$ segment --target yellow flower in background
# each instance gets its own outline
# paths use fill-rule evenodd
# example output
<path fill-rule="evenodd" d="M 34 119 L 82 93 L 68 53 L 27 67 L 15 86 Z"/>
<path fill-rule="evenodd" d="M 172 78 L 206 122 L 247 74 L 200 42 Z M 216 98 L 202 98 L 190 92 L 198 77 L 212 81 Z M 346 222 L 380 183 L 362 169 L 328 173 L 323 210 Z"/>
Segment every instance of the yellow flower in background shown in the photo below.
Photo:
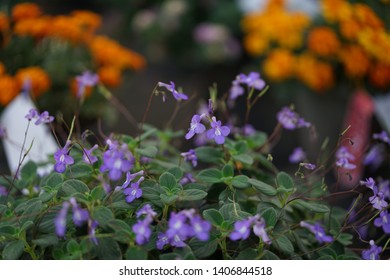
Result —
<path fill-rule="evenodd" d="M 105 36 L 95 36 L 91 41 L 89 46 L 91 50 L 93 57 L 99 65 L 104 66 L 111 66 L 115 67 L 120 70 L 128 68 L 136 70 L 142 69 L 145 65 L 145 61 L 142 56 L 122 46 L 115 41 Z"/>
<path fill-rule="evenodd" d="M 31 18 L 23 19 L 17 22 L 14 26 L 14 33 L 21 36 L 31 36 L 35 38 L 41 38 L 49 35 L 52 22 L 52 18 L 48 16 L 43 16 L 41 17 L 35 18 Z"/>
<path fill-rule="evenodd" d="M 5 106 L 7 105 L 19 94 L 20 90 L 20 85 L 16 79 L 8 75 L 4 75 L 0 76 L 0 105 Z"/>
<path fill-rule="evenodd" d="M 108 87 L 117 87 L 121 82 L 121 72 L 118 68 L 111 66 L 104 66 L 106 67 L 101 67 L 98 71 L 98 73 L 99 79 L 101 83 Z"/>
<path fill-rule="evenodd" d="M 337 53 L 340 47 L 340 42 L 336 34 L 331 28 L 327 27 L 319 27 L 312 29 L 308 35 L 307 43 L 308 47 L 312 52 L 321 56 L 331 56 Z"/>
<path fill-rule="evenodd" d="M 353 13 L 354 15 L 361 24 L 365 27 L 367 27 L 375 29 L 383 29 L 384 25 L 382 21 L 370 7 L 365 4 L 358 3 L 353 5 Z"/>
<path fill-rule="evenodd" d="M 344 0 L 322 0 L 321 3 L 322 12 L 324 16 L 324 18 L 330 22 L 338 22 L 350 18 L 352 13 L 352 9 L 351 5 L 348 1 Z"/>
<path fill-rule="evenodd" d="M 358 39 L 359 44 L 363 47 L 365 51 L 378 60 L 386 64 L 390 65 L 390 34 L 383 30 L 378 30 L 366 29 L 359 34 Z"/>
<path fill-rule="evenodd" d="M 384 63 L 377 62 L 377 63 L 371 66 L 369 74 L 369 79 L 372 84 L 376 87 L 381 89 L 385 89 L 389 87 L 390 85 L 390 65 L 382 64 Z"/>
<path fill-rule="evenodd" d="M 39 17 L 42 13 L 41 9 L 40 8 L 37 4 L 33 3 L 22 3 L 14 6 L 12 10 L 12 17 L 14 21 L 18 21 L 24 19 L 31 18 L 35 18 Z"/>
<path fill-rule="evenodd" d="M 308 53 L 304 53 L 296 58 L 294 66 L 294 72 L 296 77 L 300 80 L 307 86 L 312 89 L 319 92 L 324 91 L 329 89 L 333 86 L 334 82 L 333 70 L 331 66 L 324 62 L 320 61 L 313 55 Z"/>
<path fill-rule="evenodd" d="M 343 47 L 339 54 L 340 60 L 344 67 L 346 73 L 349 77 L 354 78 L 363 78 L 368 72 L 370 65 L 370 60 L 368 55 L 361 46 L 357 45 L 350 45 Z"/>
<path fill-rule="evenodd" d="M 9 28 L 9 19 L 7 15 L 5 13 L 1 12 L 0 13 L 0 32 L 3 32 L 8 30 Z"/>
<path fill-rule="evenodd" d="M 19 83 L 20 86 L 22 86 L 26 83 L 30 83 L 31 85 L 31 90 L 34 96 L 37 97 L 41 96 L 44 93 L 50 88 L 51 83 L 50 79 L 48 75 L 44 70 L 39 67 L 34 66 L 32 67 L 24 68 L 17 71 L 15 77 Z"/>
<path fill-rule="evenodd" d="M 287 79 L 291 77 L 293 73 L 294 62 L 294 58 L 291 52 L 285 49 L 276 49 L 269 53 L 263 64 L 263 70 L 265 75 L 274 81 L 281 81 Z"/>
<path fill-rule="evenodd" d="M 97 14 L 89 11 L 83 10 L 76 10 L 71 13 L 71 15 L 75 21 L 76 21 L 78 26 L 84 31 L 88 32 L 89 33 L 93 33 L 97 30 L 96 29 L 100 27 L 102 21 L 100 15 Z"/>

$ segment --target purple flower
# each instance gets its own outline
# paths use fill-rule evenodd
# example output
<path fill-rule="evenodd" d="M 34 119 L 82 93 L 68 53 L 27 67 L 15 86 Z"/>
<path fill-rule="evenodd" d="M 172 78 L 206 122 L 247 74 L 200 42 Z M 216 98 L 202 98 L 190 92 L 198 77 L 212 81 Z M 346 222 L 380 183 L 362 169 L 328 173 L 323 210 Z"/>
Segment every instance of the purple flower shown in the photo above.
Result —
<path fill-rule="evenodd" d="M 98 158 L 92 154 L 93 151 L 98 148 L 98 145 L 96 143 L 92 148 L 88 149 L 84 149 L 83 147 L 83 158 L 84 162 L 88 164 L 92 164 L 98 161 Z"/>
<path fill-rule="evenodd" d="M 6 136 L 6 132 L 4 128 L 0 126 L 0 139 L 4 138 Z"/>
<path fill-rule="evenodd" d="M 189 130 L 185 136 L 186 139 L 188 140 L 194 136 L 195 134 L 199 134 L 203 133 L 206 129 L 204 125 L 201 122 L 203 115 L 199 115 L 195 114 L 192 118 Z"/>
<path fill-rule="evenodd" d="M 187 220 L 187 216 L 182 213 L 181 212 L 177 213 L 172 212 L 168 223 L 168 229 L 166 233 L 168 237 L 172 240 L 177 234 L 180 238 L 180 240 L 185 239 L 190 236 L 191 236 L 191 229 L 186 222 Z"/>
<path fill-rule="evenodd" d="M 371 177 L 370 177 L 364 181 L 360 181 L 360 184 L 365 186 L 370 189 L 374 191 L 375 194 L 377 191 L 376 183 L 375 182 L 373 178 Z"/>
<path fill-rule="evenodd" d="M 255 128 L 250 124 L 246 124 L 243 128 L 242 131 L 244 132 L 242 132 L 244 136 L 250 136 L 255 134 L 256 132 Z"/>
<path fill-rule="evenodd" d="M 209 238 L 209 233 L 211 229 L 211 225 L 208 221 L 202 220 L 200 216 L 198 214 L 191 219 L 191 226 L 193 230 L 194 234 L 199 240 L 203 241 L 207 241 Z"/>
<path fill-rule="evenodd" d="M 266 244 L 271 244 L 271 241 L 266 232 L 266 226 L 265 221 L 263 218 L 259 218 L 261 219 L 256 220 L 253 227 L 253 231 L 256 236 L 261 237 L 262 241 Z"/>
<path fill-rule="evenodd" d="M 378 188 L 380 192 L 382 192 L 385 198 L 390 199 L 390 180 L 382 180 L 380 179 L 379 181 Z"/>
<path fill-rule="evenodd" d="M 248 238 L 250 234 L 250 229 L 252 225 L 250 219 L 245 219 L 247 220 L 236 221 L 234 225 L 234 231 L 230 233 L 229 238 L 230 236 L 230 239 L 235 241 L 240 239 L 244 240 Z"/>
<path fill-rule="evenodd" d="M 388 132 L 383 131 L 382 132 L 377 134 L 373 134 L 373 139 L 379 140 L 385 143 L 390 145 L 390 139 L 388 134 L 386 133 Z"/>
<path fill-rule="evenodd" d="M 211 130 L 210 128 L 207 132 L 207 137 L 210 139 L 214 139 L 217 144 L 223 144 L 225 141 L 225 137 L 229 136 L 230 130 L 227 126 L 223 126 L 221 125 L 221 121 L 217 121 L 215 117 L 213 115 L 211 123 Z"/>
<path fill-rule="evenodd" d="M 306 154 L 301 147 L 296 147 L 293 152 L 289 157 L 290 164 L 291 163 L 297 163 L 301 162 L 306 159 Z"/>
<path fill-rule="evenodd" d="M 350 160 L 355 160 L 355 157 L 350 153 L 346 147 L 342 146 L 337 150 L 336 155 L 336 166 L 349 170 L 352 170 L 356 168 L 356 165 L 350 162 Z"/>
<path fill-rule="evenodd" d="M 336 161 L 336 166 L 349 170 L 352 170 L 356 168 L 356 165 L 352 163 L 351 164 L 347 158 L 341 158 Z"/>
<path fill-rule="evenodd" d="M 316 239 L 321 243 L 325 242 L 328 243 L 333 241 L 333 237 L 325 234 L 325 230 L 318 224 L 320 223 L 314 223 L 316 224 L 312 225 L 306 222 L 302 221 L 300 222 L 300 226 L 305 228 L 312 232 L 315 236 Z"/>
<path fill-rule="evenodd" d="M 39 116 L 39 114 L 37 110 L 33 108 L 31 109 L 30 109 L 28 113 L 25 117 L 26 119 L 30 121 L 35 118 L 38 118 Z"/>
<path fill-rule="evenodd" d="M 197 166 L 197 157 L 195 151 L 196 150 L 191 149 L 187 152 L 181 153 L 181 157 L 182 155 L 186 161 L 191 161 L 191 162 L 194 168 L 195 167 Z"/>
<path fill-rule="evenodd" d="M 374 221 L 374 225 L 377 227 L 382 227 L 384 232 L 389 234 L 390 232 L 390 213 L 389 215 L 388 211 L 383 211 L 380 213 L 380 217 L 376 218 Z"/>
<path fill-rule="evenodd" d="M 56 235 L 60 237 L 64 237 L 65 236 L 66 228 L 66 223 L 67 213 L 70 205 L 69 202 L 65 201 L 64 203 L 63 201 L 62 207 L 55 219 L 54 222 Z"/>
<path fill-rule="evenodd" d="M 119 179 L 122 175 L 124 173 L 130 170 L 133 166 L 134 162 L 134 158 L 132 154 L 128 149 L 126 144 L 119 145 L 116 141 L 109 140 L 106 141 L 109 146 L 109 149 L 103 153 L 103 163 L 99 170 L 102 172 L 109 171 L 108 175 L 110 179 L 115 181 Z"/>
<path fill-rule="evenodd" d="M 375 192 L 374 190 L 374 195 L 369 198 L 369 200 L 372 205 L 375 209 L 382 210 L 388 206 L 388 204 L 384 199 L 384 194 L 381 192 Z"/>
<path fill-rule="evenodd" d="M 72 143 L 68 139 L 64 147 L 57 150 L 58 151 L 54 154 L 54 158 L 56 162 L 54 166 L 54 170 L 58 173 L 62 173 L 65 172 L 67 164 L 68 165 L 70 165 L 74 163 L 74 159 L 69 155 L 68 156 L 69 149 L 69 145 Z"/>
<path fill-rule="evenodd" d="M 139 186 L 139 185 L 144 179 L 144 177 L 140 177 L 138 181 L 134 183 L 131 183 L 130 187 L 129 188 L 125 188 L 123 192 L 126 196 L 126 202 L 130 203 L 136 199 L 141 197 L 142 195 L 142 191 Z"/>
<path fill-rule="evenodd" d="M 158 238 L 156 244 L 156 248 L 160 250 L 162 250 L 163 249 L 165 245 L 169 244 L 169 239 L 167 235 L 165 233 L 159 232 L 158 234 Z"/>
<path fill-rule="evenodd" d="M 302 166 L 307 169 L 310 170 L 314 170 L 316 167 L 316 165 L 311 163 L 300 163 L 300 166 Z"/>
<path fill-rule="evenodd" d="M 80 207 L 77 203 L 75 198 L 71 197 L 69 201 L 72 206 L 73 216 L 73 221 L 75 225 L 79 227 L 83 225 L 83 223 L 89 220 L 89 214 L 88 210 L 80 208 Z"/>
<path fill-rule="evenodd" d="M 84 96 L 86 87 L 91 87 L 96 85 L 99 81 L 99 76 L 96 74 L 89 71 L 85 71 L 81 74 L 83 75 L 76 76 L 77 86 L 78 86 L 77 97 L 80 98 Z"/>
<path fill-rule="evenodd" d="M 381 165 L 385 158 L 385 145 L 381 143 L 380 144 L 376 144 L 372 146 L 365 156 L 363 162 L 364 165 L 368 165 L 372 167 L 371 168 L 375 170 Z"/>
<path fill-rule="evenodd" d="M 196 182 L 196 180 L 194 179 L 192 174 L 191 173 L 187 173 L 180 179 L 179 183 L 182 185 L 184 185 L 190 183 Z"/>
<path fill-rule="evenodd" d="M 188 96 L 187 95 L 183 93 L 179 93 L 175 88 L 175 86 L 174 82 L 170 81 L 170 84 L 167 84 L 162 82 L 158 82 L 158 86 L 160 87 L 164 87 L 169 91 L 172 93 L 174 98 L 179 101 L 180 100 L 187 100 L 188 98 Z M 165 97 L 163 97 L 163 101 L 165 101 Z"/>
<path fill-rule="evenodd" d="M 278 112 L 277 117 L 278 121 L 284 128 L 288 130 L 292 130 L 303 127 L 309 127 L 312 125 L 308 122 L 307 122 L 302 118 L 300 118 L 298 114 L 287 107 L 284 107 Z"/>
<path fill-rule="evenodd" d="M 96 229 L 98 225 L 98 222 L 95 220 L 89 220 L 89 229 L 88 234 L 91 241 L 96 245 L 98 245 L 98 241 L 95 234 Z"/>
<path fill-rule="evenodd" d="M 133 231 L 136 235 L 136 242 L 138 245 L 142 245 L 148 242 L 150 238 L 151 234 L 151 230 L 150 230 L 148 221 L 146 220 L 138 220 L 136 224 L 133 225 L 132 229 Z"/>
<path fill-rule="evenodd" d="M 373 240 L 370 240 L 369 244 L 371 245 L 370 249 L 364 250 L 362 252 L 362 258 L 365 260 L 379 260 L 379 255 L 382 251 L 382 247 L 378 247 Z"/>
<path fill-rule="evenodd" d="M 102 174 L 99 174 L 98 177 L 98 179 L 102 185 L 103 188 L 106 194 L 107 194 L 111 191 L 111 187 L 109 183 L 106 182 Z"/>
<path fill-rule="evenodd" d="M 156 216 L 157 214 L 152 208 L 150 204 L 145 204 L 143 207 L 136 212 L 136 217 L 138 218 L 142 216 L 142 215 L 146 215 L 147 218 L 150 217 L 152 218 Z"/>
<path fill-rule="evenodd" d="M 45 111 L 41 113 L 35 123 L 35 125 L 38 125 L 42 123 L 50 123 L 54 121 L 54 117 L 49 115 L 50 114 L 46 111 Z"/>
<path fill-rule="evenodd" d="M 7 188 L 1 185 L 0 186 L 0 197 L 3 196 L 7 196 L 8 193 Z"/>
<path fill-rule="evenodd" d="M 256 72 L 251 72 L 247 75 L 243 74 L 239 74 L 236 78 L 232 83 L 232 86 L 230 90 L 230 94 L 229 99 L 235 100 L 236 98 L 240 96 L 244 93 L 244 89 L 240 86 L 240 84 L 244 84 L 248 86 L 248 88 L 253 88 L 257 90 L 262 90 L 265 86 L 266 84 L 264 80 L 260 78 L 260 74 Z"/>

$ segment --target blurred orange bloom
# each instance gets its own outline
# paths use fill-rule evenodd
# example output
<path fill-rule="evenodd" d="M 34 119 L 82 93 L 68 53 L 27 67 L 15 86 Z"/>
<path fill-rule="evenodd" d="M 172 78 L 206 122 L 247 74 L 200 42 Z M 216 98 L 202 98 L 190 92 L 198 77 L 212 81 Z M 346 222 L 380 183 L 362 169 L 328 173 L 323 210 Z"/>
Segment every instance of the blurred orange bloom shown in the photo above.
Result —
<path fill-rule="evenodd" d="M 5 13 L 1 12 L 0 13 L 0 32 L 7 31 L 9 28 L 9 21 L 8 17 Z"/>
<path fill-rule="evenodd" d="M 339 56 L 344 68 L 347 75 L 353 78 L 357 78 L 357 77 L 361 78 L 366 75 L 369 69 L 370 65 L 370 60 L 368 55 L 363 48 L 358 45 L 349 45 L 344 47 L 340 52 Z"/>
<path fill-rule="evenodd" d="M 110 66 L 104 66 L 106 67 L 101 67 L 98 71 L 98 75 L 101 82 L 103 84 L 108 87 L 117 87 L 121 82 L 121 71 L 117 68 Z"/>
<path fill-rule="evenodd" d="M 19 35 L 26 36 L 31 36 L 37 38 L 41 38 L 46 36 L 49 34 L 52 22 L 52 18 L 48 16 L 42 16 L 44 17 L 35 18 L 31 18 L 23 19 L 17 22 L 16 23 L 14 27 L 14 33 Z"/>
<path fill-rule="evenodd" d="M 31 90 L 33 94 L 36 98 L 40 96 L 50 88 L 51 83 L 50 79 L 48 75 L 44 70 L 39 67 L 27 67 L 29 68 L 25 68 L 18 70 L 18 71 L 15 76 L 15 77 L 19 83 L 20 86 L 24 85 L 24 83 L 31 83 Z"/>
<path fill-rule="evenodd" d="M 6 73 L 6 69 L 3 63 L 1 61 L 0 64 L 0 76 L 2 76 Z"/>
<path fill-rule="evenodd" d="M 326 20 L 330 22 L 336 22 L 340 21 L 345 20 L 351 17 L 352 11 L 351 5 L 348 1 L 344 0 L 321 0 L 321 6 L 323 14 Z"/>
<path fill-rule="evenodd" d="M 35 18 L 39 17 L 42 13 L 41 9 L 40 8 L 37 4 L 33 3 L 21 3 L 16 5 L 15 5 L 12 10 L 12 16 L 15 21 L 18 21 L 24 19 L 31 18 Z"/>
<path fill-rule="evenodd" d="M 81 29 L 86 32 L 90 33 L 94 33 L 98 27 L 100 27 L 102 21 L 100 15 L 97 14 L 90 11 L 84 10 L 76 10 L 71 13 L 71 14 Z"/>
<path fill-rule="evenodd" d="M 387 65 L 379 62 L 371 66 L 369 74 L 369 78 L 371 83 L 376 87 L 381 89 L 385 89 L 389 87 L 390 85 L 390 65 Z"/>
<path fill-rule="evenodd" d="M 336 54 L 340 47 L 340 43 L 337 36 L 331 28 L 327 27 L 319 27 L 312 29 L 308 35 L 307 43 L 310 50 L 319 55 L 324 56 L 330 56 Z"/>
<path fill-rule="evenodd" d="M 268 56 L 265 60 L 263 65 L 263 69 L 266 76 L 275 81 L 281 81 L 291 77 L 293 73 L 294 62 L 294 58 L 290 51 L 283 49 L 276 49 L 270 52 Z"/>
<path fill-rule="evenodd" d="M 4 76 L 0 76 L 0 104 L 5 107 L 9 103 L 18 95 L 20 90 L 20 86 L 17 80 L 12 77 L 8 75 L 2 75 Z"/>

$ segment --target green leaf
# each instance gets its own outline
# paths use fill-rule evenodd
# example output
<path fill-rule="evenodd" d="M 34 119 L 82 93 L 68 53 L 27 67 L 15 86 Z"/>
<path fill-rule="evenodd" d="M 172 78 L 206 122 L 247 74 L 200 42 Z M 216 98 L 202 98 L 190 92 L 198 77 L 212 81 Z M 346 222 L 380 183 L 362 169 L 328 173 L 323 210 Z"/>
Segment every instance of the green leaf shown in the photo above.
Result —
<path fill-rule="evenodd" d="M 203 217 L 213 225 L 217 227 L 220 227 L 224 221 L 224 219 L 220 212 L 218 210 L 214 209 L 208 209 L 204 211 L 203 212 Z"/>
<path fill-rule="evenodd" d="M 336 259 L 337 257 L 337 253 L 332 249 L 328 247 L 326 248 L 324 248 L 318 251 L 319 255 L 322 256 L 329 256 L 333 257 L 330 259 Z"/>
<path fill-rule="evenodd" d="M 242 162 L 243 164 L 252 165 L 254 161 L 252 156 L 251 156 L 247 154 L 237 154 L 232 156 L 234 160 Z"/>
<path fill-rule="evenodd" d="M 291 203 L 292 205 L 296 204 L 299 205 L 305 209 L 315 213 L 326 213 L 330 211 L 329 207 L 323 204 L 313 202 L 309 202 L 299 199 L 297 200 L 296 200 Z"/>
<path fill-rule="evenodd" d="M 14 240 L 16 241 L 12 241 L 6 244 L 2 253 L 2 258 L 6 260 L 14 260 L 19 259 L 19 257 L 23 254 L 24 250 L 24 242 L 21 240 Z"/>
<path fill-rule="evenodd" d="M 36 201 L 28 205 L 20 218 L 20 223 L 24 224 L 25 223 L 28 221 L 35 221 L 36 217 L 40 214 L 41 210 L 43 207 L 41 199 Z"/>
<path fill-rule="evenodd" d="M 131 247 L 126 251 L 125 255 L 125 259 L 128 260 L 147 260 L 148 256 L 148 252 L 147 251 L 140 247 Z"/>
<path fill-rule="evenodd" d="M 158 151 L 157 147 L 153 146 L 148 146 L 144 148 L 136 148 L 135 150 L 139 155 L 144 156 L 150 158 L 155 158 L 158 152 Z"/>
<path fill-rule="evenodd" d="M 264 260 L 280 260 L 280 259 L 277 255 L 272 252 L 268 250 L 264 250 L 264 251 L 263 255 L 261 259 Z"/>
<path fill-rule="evenodd" d="M 98 221 L 98 224 L 104 227 L 107 223 L 114 219 L 114 216 L 112 212 L 109 208 L 102 206 L 97 206 L 94 210 L 92 216 L 92 217 Z"/>
<path fill-rule="evenodd" d="M 292 191 L 294 187 L 294 182 L 290 175 L 284 172 L 279 172 L 277 175 L 277 182 L 279 187 L 284 188 L 290 191 Z"/>
<path fill-rule="evenodd" d="M 351 245 L 353 242 L 352 243 L 353 237 L 353 235 L 346 233 L 342 233 L 338 235 L 337 241 L 341 243 L 342 245 L 347 246 Z"/>
<path fill-rule="evenodd" d="M 180 180 L 183 176 L 183 171 L 178 167 L 175 167 L 171 168 L 167 171 L 170 173 L 175 176 L 176 180 Z"/>
<path fill-rule="evenodd" d="M 200 200 L 206 197 L 207 196 L 207 192 L 201 190 L 193 189 L 186 189 L 181 192 L 180 193 L 179 200 L 182 201 L 191 201 Z"/>
<path fill-rule="evenodd" d="M 75 179 L 69 179 L 64 182 L 60 190 L 61 190 L 61 194 L 64 196 L 73 196 L 78 193 L 82 193 L 82 194 L 90 192 L 89 191 L 89 189 L 87 185 L 83 182 L 79 180 Z"/>
<path fill-rule="evenodd" d="M 45 235 L 40 235 L 39 238 L 32 240 L 32 243 L 38 246 L 42 247 L 46 247 L 54 245 L 57 245 L 59 240 L 57 236 L 54 234 L 47 234 Z"/>
<path fill-rule="evenodd" d="M 261 216 L 265 219 L 267 228 L 268 227 L 274 227 L 277 221 L 277 213 L 275 209 L 270 207 L 271 208 L 268 208 L 261 213 Z"/>
<path fill-rule="evenodd" d="M 277 193 L 276 189 L 274 187 L 263 182 L 255 179 L 249 179 L 249 183 L 253 185 L 255 189 L 266 195 L 271 196 L 275 196 Z"/>
<path fill-rule="evenodd" d="M 156 184 L 155 186 L 151 187 L 142 187 L 142 192 L 143 190 L 142 196 L 143 198 L 148 200 L 150 201 L 157 206 L 162 207 L 163 207 L 163 205 L 161 201 L 160 195 L 164 193 L 164 192 L 159 185 Z"/>
<path fill-rule="evenodd" d="M 208 169 L 201 171 L 197 176 L 197 178 L 201 181 L 208 183 L 216 183 L 221 182 L 221 178 L 223 177 L 221 171 L 217 169 Z"/>
<path fill-rule="evenodd" d="M 92 199 L 96 201 L 98 200 L 102 200 L 106 193 L 105 192 L 102 186 L 97 186 L 92 189 L 90 194 Z"/>
<path fill-rule="evenodd" d="M 171 205 L 174 204 L 179 197 L 178 195 L 169 195 L 169 196 L 165 194 L 161 194 L 160 197 L 162 202 L 167 205 Z"/>
<path fill-rule="evenodd" d="M 211 147 L 199 147 L 194 150 L 199 161 L 207 163 L 220 163 L 223 159 L 223 154 L 221 150 L 217 148 Z"/>
<path fill-rule="evenodd" d="M 291 242 L 285 235 L 279 236 L 279 237 L 273 241 L 272 246 L 281 251 L 289 255 L 290 255 L 294 252 L 294 248 Z"/>
<path fill-rule="evenodd" d="M 237 188 L 241 189 L 245 188 L 250 187 L 249 178 L 247 176 L 243 175 L 237 175 L 239 176 L 235 176 L 232 181 L 232 185 Z"/>
<path fill-rule="evenodd" d="M 34 222 L 30 220 L 27 220 L 22 226 L 20 229 L 20 233 L 24 232 L 25 231 L 26 231 L 34 226 Z"/>
<path fill-rule="evenodd" d="M 70 240 L 67 244 L 66 249 L 67 247 L 67 252 L 73 254 L 71 253 L 75 253 L 79 251 L 80 251 L 80 246 L 76 241 L 72 239 L 73 240 Z"/>
<path fill-rule="evenodd" d="M 54 220 L 56 217 L 61 208 L 61 205 L 58 205 L 48 209 L 48 210 L 42 217 L 39 224 L 39 231 L 43 233 L 54 233 L 55 229 L 54 222 Z"/>
<path fill-rule="evenodd" d="M 120 248 L 118 244 L 113 238 L 107 238 L 109 237 L 105 238 L 99 238 L 99 244 L 96 248 L 98 258 L 102 260 L 118 260 L 122 259 L 122 254 Z"/>
<path fill-rule="evenodd" d="M 245 248 L 247 249 L 242 250 L 236 258 L 236 260 L 252 260 L 256 259 L 257 255 L 257 250 L 255 249 L 249 248 Z"/>
<path fill-rule="evenodd" d="M 63 183 L 63 179 L 62 175 L 55 172 L 53 172 L 46 176 L 41 180 L 40 186 L 43 187 L 47 186 L 51 188 L 51 189 L 55 189 L 55 187 Z"/>
<path fill-rule="evenodd" d="M 159 181 L 160 185 L 166 188 L 171 191 L 172 191 L 176 188 L 177 184 L 177 182 L 176 177 L 172 174 L 168 172 L 165 172 L 159 177 Z"/>
<path fill-rule="evenodd" d="M 131 233 L 129 232 L 133 232 L 132 231 L 129 225 L 122 220 L 115 219 L 107 222 L 106 225 L 111 228 L 114 232 L 121 230 Z"/>
<path fill-rule="evenodd" d="M 225 177 L 233 177 L 234 175 L 234 170 L 233 166 L 229 165 L 231 164 L 227 164 L 223 167 L 222 172 L 222 176 Z"/>
<path fill-rule="evenodd" d="M 90 177 L 90 176 L 93 171 L 93 169 L 91 165 L 83 162 L 80 162 L 73 165 L 70 165 L 69 168 L 67 168 L 65 172 L 65 176 L 71 178 L 75 179 L 80 178 L 86 178 Z"/>
<path fill-rule="evenodd" d="M 188 244 L 191 248 L 194 254 L 198 259 L 202 259 L 207 258 L 214 254 L 218 248 L 218 240 L 215 238 L 210 238 L 207 242 L 201 241 L 195 238 L 192 238 Z"/>
<path fill-rule="evenodd" d="M 224 220 L 232 220 L 234 221 L 238 219 L 239 217 L 238 211 L 240 211 L 240 205 L 236 203 L 227 203 L 221 207 L 219 211 L 221 214 Z"/>
<path fill-rule="evenodd" d="M 31 180 L 37 177 L 37 164 L 32 161 L 29 161 L 22 167 L 21 172 L 21 178 L 24 182 L 25 181 Z"/>
<path fill-rule="evenodd" d="M 238 142 L 237 142 L 234 147 L 235 151 L 236 149 L 237 154 L 242 154 L 246 152 L 247 152 L 248 148 L 247 142 L 242 140 Z"/>

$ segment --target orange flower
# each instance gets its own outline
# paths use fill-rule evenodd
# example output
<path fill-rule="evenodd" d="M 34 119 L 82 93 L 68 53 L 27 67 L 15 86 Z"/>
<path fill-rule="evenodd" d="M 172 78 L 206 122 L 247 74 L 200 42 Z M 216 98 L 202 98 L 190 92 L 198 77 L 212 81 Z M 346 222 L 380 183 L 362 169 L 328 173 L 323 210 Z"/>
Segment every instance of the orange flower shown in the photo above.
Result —
<path fill-rule="evenodd" d="M 90 44 L 90 48 L 93 56 L 99 65 L 106 66 L 111 66 L 115 67 L 120 70 L 127 68 L 138 70 L 144 68 L 145 64 L 145 59 L 140 55 L 126 48 L 122 47 L 119 43 L 104 36 L 95 36 L 92 40 Z"/>
<path fill-rule="evenodd" d="M 0 13 L 0 32 L 3 32 L 8 30 L 9 28 L 9 21 L 8 17 L 5 13 L 1 12 Z"/>
<path fill-rule="evenodd" d="M 101 68 L 98 70 L 98 75 L 100 80 L 105 86 L 112 87 L 117 87 L 121 82 L 121 71 L 118 69 L 114 67 L 110 66 L 106 66 Z"/>
<path fill-rule="evenodd" d="M 343 36 L 348 39 L 352 40 L 356 39 L 358 35 L 362 28 L 360 23 L 355 19 L 351 18 L 351 19 L 344 20 L 340 22 L 340 31 L 342 35 Z"/>
<path fill-rule="evenodd" d="M 25 35 L 30 36 L 38 38 L 41 38 L 46 36 L 49 34 L 52 21 L 52 18 L 47 16 L 42 16 L 44 17 L 34 18 L 29 18 L 21 20 L 17 22 L 16 23 L 14 27 L 14 33 L 18 35 L 27 36 Z"/>
<path fill-rule="evenodd" d="M 9 103 L 18 95 L 20 90 L 20 86 L 16 79 L 10 76 L 6 75 L 0 77 L 0 88 L 1 92 L 0 97 L 0 104 L 5 107 Z"/>
<path fill-rule="evenodd" d="M 340 43 L 336 35 L 331 28 L 327 27 L 318 27 L 313 29 L 312 29 L 308 35 L 308 48 L 315 53 L 319 55 L 325 56 L 329 56 L 335 54 L 338 50 L 340 46 Z"/>
<path fill-rule="evenodd" d="M 358 78 L 356 77 L 362 78 L 368 72 L 370 65 L 370 61 L 369 57 L 365 51 L 360 46 L 356 45 L 350 45 L 344 47 L 340 52 L 339 56 L 341 61 L 344 66 L 346 74 L 353 78 Z"/>
<path fill-rule="evenodd" d="M 379 61 L 381 61 L 386 64 L 390 65 L 390 55 L 389 57 L 390 49 L 390 35 L 384 30 L 378 30 L 366 29 L 359 33 L 358 37 L 358 41 L 360 45 L 364 48 L 364 50 Z"/>
<path fill-rule="evenodd" d="M 336 22 L 340 21 L 345 20 L 351 17 L 352 12 L 352 8 L 350 3 L 347 2 L 349 1 L 343 0 L 322 0 L 321 2 L 321 6 L 323 14 L 326 20 L 330 22 Z"/>
<path fill-rule="evenodd" d="M 101 17 L 97 14 L 90 11 L 82 10 L 76 10 L 71 13 L 72 16 L 81 28 L 83 30 L 89 33 L 94 33 L 99 26 L 100 28 L 101 22 Z"/>
<path fill-rule="evenodd" d="M 382 21 L 370 7 L 364 4 L 359 3 L 353 5 L 353 11 L 356 18 L 361 22 L 363 26 L 368 27 L 375 29 L 383 29 L 384 25 Z"/>
<path fill-rule="evenodd" d="M 57 16 L 53 18 L 50 29 L 50 34 L 51 36 L 67 40 L 73 42 L 73 43 L 84 42 L 88 39 L 80 26 L 78 21 L 74 18 L 69 16 L 64 16 L 60 15 L 62 16 Z"/>
<path fill-rule="evenodd" d="M 31 3 L 22 3 L 14 6 L 12 10 L 12 16 L 15 21 L 17 21 L 28 18 L 35 18 L 39 17 L 42 13 L 42 12 L 40 8 L 37 4 Z"/>
<path fill-rule="evenodd" d="M 308 54 L 304 54 L 296 58 L 295 69 L 294 68 L 296 77 L 302 81 L 306 85 L 310 88 L 318 92 L 326 90 L 332 87 L 334 83 L 333 71 L 332 67 L 328 64 L 320 61 L 316 59 L 313 55 Z"/>
<path fill-rule="evenodd" d="M 281 81 L 287 79 L 291 77 L 293 72 L 294 58 L 289 50 L 282 49 L 276 49 L 270 52 L 268 56 L 265 60 L 263 64 L 263 69 L 265 74 L 271 79 L 275 81 Z"/>
<path fill-rule="evenodd" d="M 20 86 L 27 82 L 31 83 L 31 90 L 35 97 L 38 97 L 48 90 L 51 84 L 50 79 L 47 73 L 42 69 L 38 67 L 27 67 L 29 68 L 24 68 L 19 70 L 16 74 L 15 78 L 19 81 Z"/>
<path fill-rule="evenodd" d="M 254 56 L 256 56 L 264 54 L 268 48 L 268 40 L 264 39 L 261 34 L 257 34 L 253 32 L 245 37 L 244 40 L 244 46 L 248 53 Z"/>
<path fill-rule="evenodd" d="M 369 77 L 370 82 L 376 87 L 382 89 L 387 89 L 390 85 L 390 65 L 383 64 L 383 63 L 378 62 L 370 68 Z"/>

